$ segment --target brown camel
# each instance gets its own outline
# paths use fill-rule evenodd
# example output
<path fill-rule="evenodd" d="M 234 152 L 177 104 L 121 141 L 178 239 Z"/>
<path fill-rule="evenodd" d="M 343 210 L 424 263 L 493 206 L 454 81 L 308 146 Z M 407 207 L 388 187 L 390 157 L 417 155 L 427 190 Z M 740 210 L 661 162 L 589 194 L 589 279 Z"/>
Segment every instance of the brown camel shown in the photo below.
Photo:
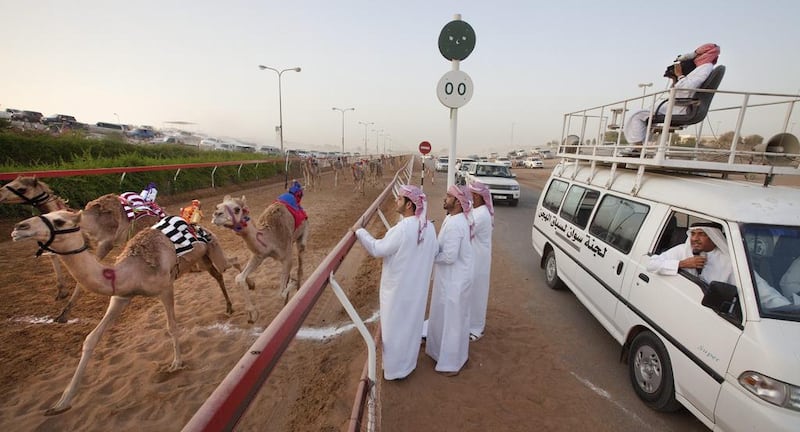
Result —
<path fill-rule="evenodd" d="M 364 161 L 358 161 L 354 163 L 351 166 L 353 178 L 355 186 L 354 188 L 354 192 L 363 195 L 365 194 L 365 187 L 364 189 L 365 181 L 365 176 Z"/>
<path fill-rule="evenodd" d="M 33 206 L 42 214 L 57 210 L 68 209 L 66 200 L 57 195 L 55 195 L 46 183 L 38 181 L 36 177 L 18 176 L 17 178 L 0 188 L 0 203 L 11 204 L 25 204 Z M 65 275 L 61 268 L 60 261 L 55 255 L 48 253 L 52 261 L 53 268 L 56 274 L 57 286 L 56 301 L 68 297 L 67 283 Z"/>
<path fill-rule="evenodd" d="M 117 245 L 122 245 L 136 233 L 157 223 L 161 218 L 145 212 L 137 214 L 133 221 L 129 219 L 118 195 L 106 194 L 88 203 L 81 218 L 81 232 L 96 245 L 95 254 L 101 261 Z M 31 177 L 20 177 L 0 189 L 0 203 L 25 203 L 36 206 L 42 214 L 67 208 L 66 201 L 54 194 L 46 183 Z M 181 258 L 181 274 L 185 273 L 195 262 L 218 282 L 226 301 L 226 313 L 233 314 L 233 308 L 225 287 L 222 273 L 232 266 L 239 268 L 237 263 L 229 262 L 215 237 L 209 233 L 211 240 Z M 69 314 L 81 295 L 80 285 L 76 285 L 69 300 L 55 321 L 62 323 L 67 322 Z M 58 259 L 53 259 L 58 281 L 58 290 L 57 299 L 65 298 L 67 294 L 65 279 L 60 267 Z"/>
<path fill-rule="evenodd" d="M 339 178 L 343 171 L 344 165 L 342 157 L 338 157 L 331 162 L 334 178 L 334 187 L 338 189 L 338 184 Z"/>
<path fill-rule="evenodd" d="M 307 190 L 314 190 L 321 187 L 321 170 L 318 160 L 312 157 L 308 157 L 302 161 L 304 180 L 304 184 Z"/>
<path fill-rule="evenodd" d="M 292 267 L 292 248 L 296 243 L 298 260 L 297 283 L 298 288 L 302 277 L 302 257 L 308 234 L 308 222 L 306 218 L 296 229 L 294 217 L 283 203 L 275 202 L 268 206 L 255 223 L 251 223 L 245 197 L 235 198 L 226 195 L 222 203 L 217 205 L 213 217 L 213 224 L 231 229 L 243 239 L 251 254 L 248 263 L 235 280 L 242 290 L 249 315 L 248 323 L 254 323 L 258 317 L 258 313 L 250 298 L 249 289 L 254 289 L 254 284 L 249 280 L 249 276 L 268 256 L 282 263 L 282 271 L 280 285 L 284 306 L 288 301 L 290 272 Z"/>
<path fill-rule="evenodd" d="M 174 354 L 173 360 L 167 371 L 174 372 L 182 367 L 177 324 L 175 319 L 173 285 L 178 273 L 178 258 L 172 242 L 158 230 L 149 229 L 139 232 L 128 242 L 113 266 L 107 266 L 99 262 L 96 257 L 87 252 L 88 246 L 80 230 L 81 214 L 62 210 L 39 216 L 32 217 L 16 224 L 12 234 L 13 241 L 37 240 L 41 248 L 57 254 L 70 273 L 83 286 L 99 294 L 110 296 L 110 302 L 105 314 L 99 323 L 88 335 L 83 344 L 81 359 L 73 376 L 58 402 L 46 411 L 44 415 L 56 415 L 69 409 L 94 348 L 107 328 L 116 320 L 135 295 L 158 297 L 164 306 L 167 320 L 167 329 L 172 339 Z"/>

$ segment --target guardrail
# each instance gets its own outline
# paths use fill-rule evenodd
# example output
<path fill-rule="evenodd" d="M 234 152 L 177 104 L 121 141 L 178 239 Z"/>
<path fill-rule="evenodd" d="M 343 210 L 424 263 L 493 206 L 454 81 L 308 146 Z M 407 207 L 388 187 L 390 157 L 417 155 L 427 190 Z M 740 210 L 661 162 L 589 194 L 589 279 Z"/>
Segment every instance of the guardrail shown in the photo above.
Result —
<path fill-rule="evenodd" d="M 350 251 L 356 240 L 355 234 L 349 230 L 309 277 L 289 302 L 278 314 L 185 426 L 183 432 L 208 431 L 231 431 L 243 416 L 316 303 L 333 274 Z M 359 219 L 364 227 L 378 211 L 381 204 L 403 179 L 406 184 L 410 179 L 414 161 L 412 156 L 403 169 L 397 172 L 393 179 Z M 356 406 L 363 404 L 367 388 L 373 386 L 374 382 L 362 378 L 356 396 Z M 354 411 L 361 415 L 362 410 L 354 408 Z M 400 178 L 404 173 L 405 179 Z"/>
<path fill-rule="evenodd" d="M 84 169 L 56 170 L 21 171 L 13 172 L 0 172 L 0 181 L 12 180 L 21 175 L 26 176 L 35 176 L 39 178 L 45 178 L 62 177 L 82 175 L 94 175 L 123 174 L 123 180 L 126 173 L 156 171 L 175 170 L 175 178 L 176 180 L 181 170 L 185 169 L 214 167 L 215 169 L 212 173 L 212 185 L 214 173 L 217 167 L 239 165 L 239 171 L 245 165 L 268 163 L 281 163 L 281 160 L 271 160 L 233 161 L 183 164 L 160 165 L 154 166 L 120 167 Z"/>

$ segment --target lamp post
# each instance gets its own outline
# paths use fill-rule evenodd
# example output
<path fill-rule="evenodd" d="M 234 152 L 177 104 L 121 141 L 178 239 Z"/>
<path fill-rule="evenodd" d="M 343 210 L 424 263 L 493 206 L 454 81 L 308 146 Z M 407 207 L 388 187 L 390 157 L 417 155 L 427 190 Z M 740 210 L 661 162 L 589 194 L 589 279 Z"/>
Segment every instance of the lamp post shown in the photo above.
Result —
<path fill-rule="evenodd" d="M 279 108 L 279 131 L 280 149 L 282 156 L 284 153 L 283 135 L 282 120 L 282 107 L 281 84 L 281 76 L 283 72 L 290 71 L 300 72 L 302 68 L 297 67 L 280 70 L 268 66 L 262 65 L 258 65 L 259 69 L 263 70 L 267 69 L 276 72 L 278 79 Z"/>
<path fill-rule="evenodd" d="M 644 97 L 646 93 L 647 88 L 652 86 L 654 84 L 651 82 L 649 83 L 640 83 L 639 82 L 638 87 L 642 88 L 643 94 L 641 104 L 641 108 L 643 108 L 644 104 Z"/>
<path fill-rule="evenodd" d="M 376 155 L 380 154 L 379 143 L 379 135 L 382 131 L 383 133 L 383 129 L 377 130 L 379 129 L 376 129 L 372 131 L 376 133 Z"/>
<path fill-rule="evenodd" d="M 360 121 L 357 123 L 364 125 L 365 129 L 364 138 L 364 155 L 365 157 L 368 153 L 367 144 L 367 130 L 368 126 L 373 125 L 374 125 L 374 122 L 364 122 Z"/>
<path fill-rule="evenodd" d="M 115 115 L 117 119 L 119 125 L 122 126 L 120 118 L 118 114 L 117 113 L 113 113 L 113 115 Z"/>
<path fill-rule="evenodd" d="M 386 142 L 390 137 L 390 135 L 388 134 L 384 134 L 383 136 L 384 140 L 383 145 L 383 153 L 384 155 L 387 154 L 386 149 Z"/>
<path fill-rule="evenodd" d="M 355 108 L 346 108 L 342 109 L 342 108 L 333 107 L 332 110 L 336 111 L 340 111 L 342 114 L 342 157 L 344 157 L 345 149 L 345 112 L 353 110 L 354 112 Z"/>

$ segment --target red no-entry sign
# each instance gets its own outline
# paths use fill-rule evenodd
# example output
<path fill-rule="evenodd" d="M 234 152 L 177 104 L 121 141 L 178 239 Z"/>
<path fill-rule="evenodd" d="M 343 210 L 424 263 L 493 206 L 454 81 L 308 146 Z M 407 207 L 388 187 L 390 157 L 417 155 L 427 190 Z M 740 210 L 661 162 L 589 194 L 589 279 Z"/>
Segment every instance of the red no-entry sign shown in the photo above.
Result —
<path fill-rule="evenodd" d="M 420 153 L 424 155 L 429 153 L 431 150 L 431 145 L 428 141 L 424 141 L 419 144 L 419 149 Z"/>

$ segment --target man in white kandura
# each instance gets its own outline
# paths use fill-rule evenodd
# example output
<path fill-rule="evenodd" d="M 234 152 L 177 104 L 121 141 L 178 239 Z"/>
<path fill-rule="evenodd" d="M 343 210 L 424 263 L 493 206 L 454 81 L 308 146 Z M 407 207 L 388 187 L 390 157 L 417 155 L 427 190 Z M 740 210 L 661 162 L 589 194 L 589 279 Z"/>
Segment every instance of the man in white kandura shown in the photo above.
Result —
<path fill-rule="evenodd" d="M 383 239 L 375 239 L 363 228 L 357 224 L 354 228 L 357 238 L 371 256 L 383 258 L 379 295 L 384 379 L 389 380 L 404 379 L 416 368 L 422 330 L 434 257 L 438 249 L 434 227 L 427 219 L 426 196 L 417 186 L 403 185 L 396 200 L 396 209 L 404 218 L 387 231 Z"/>
<path fill-rule="evenodd" d="M 473 275 L 474 256 L 471 240 L 474 235 L 474 224 L 470 217 L 471 205 L 470 194 L 466 186 L 453 185 L 448 188 L 443 207 L 448 213 L 442 224 L 438 238 L 439 249 L 434 261 L 434 284 L 431 300 L 427 332 L 426 353 L 437 362 L 435 370 L 445 376 L 456 376 L 468 360 L 469 342 L 470 291 Z"/>
<path fill-rule="evenodd" d="M 474 253 L 474 274 L 471 291 L 470 330 L 470 341 L 476 341 L 484 335 L 490 285 L 490 276 L 492 253 L 492 241 L 494 209 L 490 190 L 486 185 L 478 181 L 473 181 L 469 186 L 473 202 L 472 216 L 475 224 L 474 235 L 472 242 Z"/>

